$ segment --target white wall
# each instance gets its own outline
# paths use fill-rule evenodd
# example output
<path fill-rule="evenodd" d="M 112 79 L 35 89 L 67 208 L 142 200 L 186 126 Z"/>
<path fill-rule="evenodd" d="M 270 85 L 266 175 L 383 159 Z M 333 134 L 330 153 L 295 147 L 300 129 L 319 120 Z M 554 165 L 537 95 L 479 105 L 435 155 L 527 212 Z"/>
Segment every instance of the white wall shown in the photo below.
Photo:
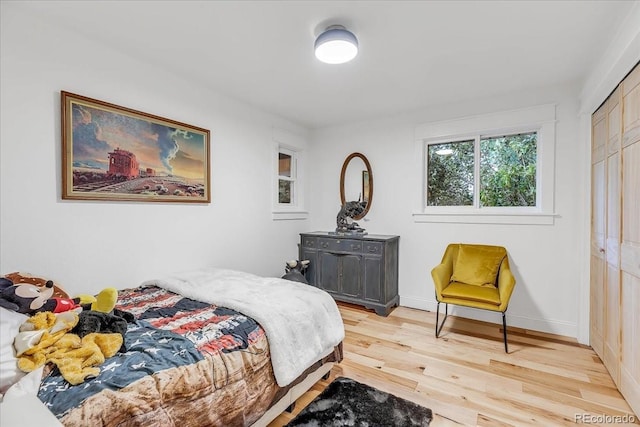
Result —
<path fill-rule="evenodd" d="M 563 86 L 507 95 L 458 105 L 450 105 L 392 118 L 314 131 L 309 155 L 314 161 L 310 173 L 314 195 L 311 204 L 311 225 L 314 230 L 330 230 L 335 228 L 335 218 L 339 205 L 339 175 L 343 160 L 354 150 L 366 155 L 371 163 L 374 180 L 373 204 L 365 222 L 359 223 L 372 233 L 400 235 L 400 256 L 399 287 L 401 305 L 431 310 L 435 309 L 434 289 L 429 270 L 438 264 L 448 243 L 457 242 L 496 244 L 507 247 L 517 283 L 507 314 L 510 325 L 573 336 L 577 334 L 577 297 L 579 289 L 579 264 L 576 256 L 579 238 L 579 225 L 587 213 L 582 210 L 586 194 L 579 178 L 580 162 L 584 161 L 585 144 L 578 137 L 578 118 L 577 87 Z M 415 173 L 414 129 L 417 125 L 429 122 L 533 106 L 548 103 L 557 103 L 555 209 L 556 217 L 553 225 L 499 225 L 414 223 L 415 194 L 421 183 Z M 499 314 L 476 310 L 455 308 L 462 316 L 497 322 L 501 321 Z"/>
<path fill-rule="evenodd" d="M 0 237 L 0 272 L 25 271 L 58 279 L 71 294 L 96 292 L 106 286 L 129 287 L 170 272 L 206 266 L 234 268 L 265 275 L 282 275 L 285 260 L 297 257 L 298 233 L 309 228 L 308 221 L 273 221 L 271 200 L 273 129 L 285 129 L 301 135 L 303 142 L 307 140 L 307 131 L 283 120 L 204 90 L 196 85 L 81 36 L 27 14 L 18 5 L 2 2 L 1 40 Z M 61 201 L 60 89 L 210 129 L 211 141 L 212 204 L 176 204 Z"/>

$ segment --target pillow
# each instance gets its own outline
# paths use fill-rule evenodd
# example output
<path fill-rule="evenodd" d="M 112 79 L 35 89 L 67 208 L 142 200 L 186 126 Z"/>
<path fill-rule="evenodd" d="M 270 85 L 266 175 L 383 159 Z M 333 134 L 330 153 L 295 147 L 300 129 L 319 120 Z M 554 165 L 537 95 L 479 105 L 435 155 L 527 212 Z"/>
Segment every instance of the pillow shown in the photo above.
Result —
<path fill-rule="evenodd" d="M 470 245 L 460 244 L 457 259 L 455 263 L 452 276 L 451 281 L 480 286 L 495 286 L 498 272 L 503 259 L 506 255 L 506 249 L 498 246 Z"/>
<path fill-rule="evenodd" d="M 6 390 L 27 374 L 19 370 L 13 344 L 15 338 L 19 332 L 19 328 L 28 318 L 28 316 L 0 307 L 0 394 L 4 394 Z"/>
<path fill-rule="evenodd" d="M 68 294 L 62 289 L 61 285 L 54 280 L 48 278 L 36 276 L 29 273 L 21 272 L 14 272 L 5 275 L 2 277 L 9 279 L 15 284 L 23 283 L 27 283 L 42 287 L 44 286 L 48 280 L 52 280 L 54 284 L 54 290 L 53 297 L 65 298 L 69 298 Z"/>

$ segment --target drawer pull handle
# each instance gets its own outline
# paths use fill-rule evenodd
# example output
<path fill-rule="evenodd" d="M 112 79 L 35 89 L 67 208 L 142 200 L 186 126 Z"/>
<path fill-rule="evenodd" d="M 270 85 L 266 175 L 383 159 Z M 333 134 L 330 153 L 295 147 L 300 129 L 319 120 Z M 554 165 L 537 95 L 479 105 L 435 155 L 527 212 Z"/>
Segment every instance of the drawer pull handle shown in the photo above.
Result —
<path fill-rule="evenodd" d="M 369 246 L 368 249 L 369 252 L 377 252 L 377 250 L 378 248 L 374 246 Z"/>
<path fill-rule="evenodd" d="M 352 244 L 351 247 L 352 250 L 359 250 L 361 249 L 360 245 L 356 244 Z"/>
<path fill-rule="evenodd" d="M 321 246 L 324 248 L 326 248 L 330 245 L 326 242 L 321 242 Z"/>

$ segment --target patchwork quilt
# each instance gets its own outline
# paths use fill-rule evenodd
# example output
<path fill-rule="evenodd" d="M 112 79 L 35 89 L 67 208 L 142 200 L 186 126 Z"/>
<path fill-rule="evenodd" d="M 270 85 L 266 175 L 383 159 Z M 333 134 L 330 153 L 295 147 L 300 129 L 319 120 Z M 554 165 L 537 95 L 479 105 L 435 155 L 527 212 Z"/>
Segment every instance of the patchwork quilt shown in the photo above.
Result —
<path fill-rule="evenodd" d="M 113 426 L 117 425 L 190 426 L 213 426 L 250 425 L 268 409 L 279 389 L 274 378 L 268 343 L 264 330 L 255 320 L 231 309 L 193 300 L 154 286 L 119 291 L 117 308 L 135 315 L 135 322 L 129 323 L 125 338 L 126 353 L 119 353 L 102 363 L 99 375 L 73 387 L 55 369 L 43 379 L 38 396 L 65 426 Z"/>

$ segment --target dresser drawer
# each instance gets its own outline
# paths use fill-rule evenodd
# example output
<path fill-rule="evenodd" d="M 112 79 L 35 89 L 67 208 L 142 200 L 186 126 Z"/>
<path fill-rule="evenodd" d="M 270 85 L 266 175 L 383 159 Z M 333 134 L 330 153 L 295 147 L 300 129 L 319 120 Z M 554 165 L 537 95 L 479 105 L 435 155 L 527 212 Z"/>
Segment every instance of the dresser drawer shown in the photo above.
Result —
<path fill-rule="evenodd" d="M 303 236 L 302 239 L 302 247 L 305 248 L 310 248 L 314 249 L 318 247 L 317 242 L 318 239 L 314 237 L 309 237 Z"/>
<path fill-rule="evenodd" d="M 322 250 L 338 252 L 358 253 L 362 252 L 363 242 L 359 240 L 349 239 L 334 239 L 318 238 L 318 248 Z"/>
<path fill-rule="evenodd" d="M 383 243 L 379 242 L 364 242 L 363 249 L 363 253 L 366 254 L 372 254 L 381 255 L 383 250 Z"/>

